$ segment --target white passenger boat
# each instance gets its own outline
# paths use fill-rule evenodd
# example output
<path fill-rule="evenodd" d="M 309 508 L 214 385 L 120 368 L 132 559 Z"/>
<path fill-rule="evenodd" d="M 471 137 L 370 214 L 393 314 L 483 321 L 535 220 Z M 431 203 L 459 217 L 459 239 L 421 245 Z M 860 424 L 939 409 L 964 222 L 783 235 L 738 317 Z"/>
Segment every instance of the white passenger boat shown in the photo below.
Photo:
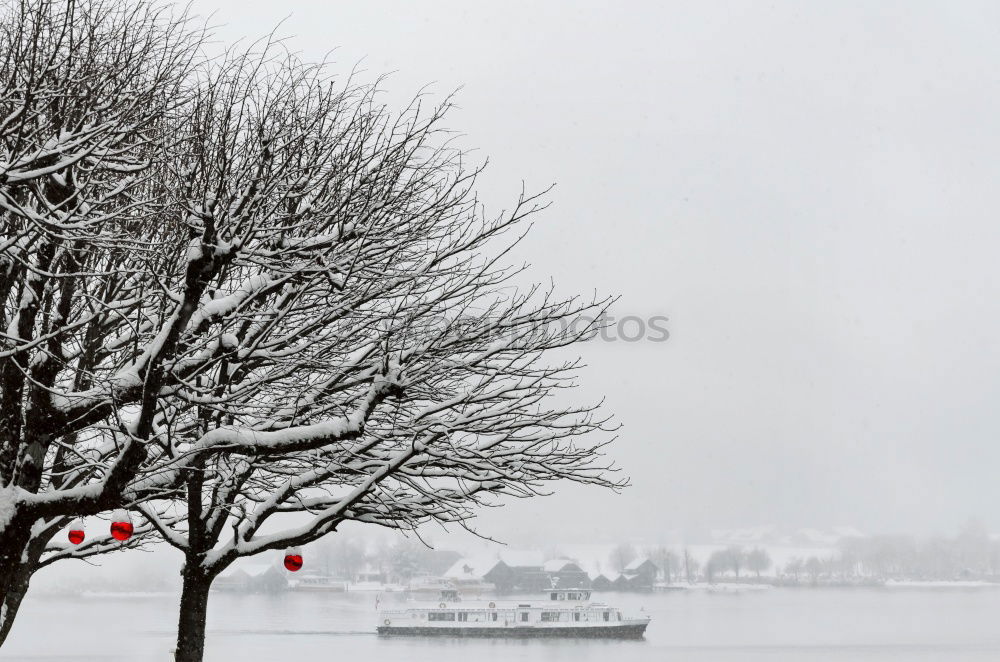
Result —
<path fill-rule="evenodd" d="M 379 635 L 419 635 L 471 637 L 545 637 L 642 638 L 650 617 L 627 617 L 617 608 L 598 602 L 591 602 L 591 591 L 584 589 L 552 589 L 542 601 L 462 601 L 455 590 L 442 591 L 438 602 L 411 608 L 380 611 Z"/>

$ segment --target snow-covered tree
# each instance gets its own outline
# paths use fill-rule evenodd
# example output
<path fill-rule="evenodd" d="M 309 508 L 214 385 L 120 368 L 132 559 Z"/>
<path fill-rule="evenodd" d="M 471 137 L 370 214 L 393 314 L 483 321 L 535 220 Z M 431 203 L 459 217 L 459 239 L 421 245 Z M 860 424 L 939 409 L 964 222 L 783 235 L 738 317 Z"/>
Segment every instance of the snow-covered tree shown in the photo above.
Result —
<path fill-rule="evenodd" d="M 262 125 L 278 133 L 266 145 L 294 143 L 294 198 L 285 187 L 254 194 L 286 218 L 274 235 L 238 240 L 236 265 L 195 312 L 192 324 L 206 339 L 179 361 L 197 361 L 198 369 L 185 373 L 185 384 L 162 400 L 162 437 L 171 440 L 178 452 L 166 453 L 136 490 L 183 478 L 186 487 L 185 522 L 171 527 L 160 514 L 178 515 L 155 500 L 140 507 L 151 523 L 186 556 L 176 659 L 201 660 L 209 589 L 214 578 L 238 558 L 314 541 L 348 520 L 410 531 L 426 521 L 464 524 L 479 505 L 497 505 L 499 496 L 526 497 L 544 492 L 547 482 L 563 479 L 606 486 L 616 486 L 598 452 L 605 439 L 589 441 L 584 436 L 607 427 L 591 405 L 562 404 L 555 392 L 573 385 L 576 362 L 544 362 L 544 355 L 590 336 L 605 303 L 562 298 L 536 288 L 518 292 L 511 280 L 522 270 L 509 268 L 500 260 L 520 234 L 506 235 L 540 207 L 534 198 L 522 196 L 511 211 L 486 219 L 474 195 L 475 170 L 465 170 L 462 154 L 437 138 L 437 127 L 448 105 L 422 113 L 416 103 L 398 116 L 369 103 L 370 95 L 325 97 L 312 103 L 313 90 L 323 90 L 321 70 L 304 68 L 287 58 L 271 62 L 266 76 L 247 66 L 241 56 L 209 88 L 226 101 L 218 115 L 233 123 L 198 137 L 206 151 L 233 153 L 232 138 L 256 144 Z M 227 114 L 231 98 L 254 106 L 262 120 L 245 121 Z M 217 189 L 213 200 L 237 204 Z M 257 249 L 267 258 L 244 262 Z M 284 264 L 282 249 L 294 256 Z"/>
<path fill-rule="evenodd" d="M 396 114 L 377 103 L 377 87 L 332 81 L 322 66 L 307 65 L 271 45 L 217 59 L 199 59 L 197 31 L 151 4 L 31 1 L 17 5 L 1 21 L 6 89 L 0 99 L 2 250 L 0 261 L 0 497 L 0 639 L 7 633 L 35 569 L 74 552 L 52 540 L 69 519 L 127 506 L 144 514 L 164 539 L 185 553 L 179 660 L 201 659 L 208 589 L 214 576 L 237 558 L 314 540 L 350 520 L 409 530 L 426 521 L 465 523 L 480 505 L 542 493 L 553 479 L 617 486 L 598 450 L 607 439 L 584 436 L 608 428 L 594 410 L 558 393 L 573 384 L 576 362 L 544 359 L 591 334 L 608 301 L 583 301 L 535 288 L 518 291 L 504 257 L 541 198 L 523 195 L 509 212 L 487 218 L 474 195 L 476 175 L 439 125 L 448 103 L 424 111 L 421 99 Z"/>
<path fill-rule="evenodd" d="M 760 579 L 761 573 L 767 571 L 773 564 L 772 560 L 767 550 L 763 548 L 755 547 L 746 554 L 746 564 L 747 568 L 755 573 L 758 580 Z"/>
<path fill-rule="evenodd" d="M 151 5 L 107 2 L 32 2 L 6 2 L 0 10 L 0 349 L 0 643 L 5 638 L 27 586 L 53 536 L 74 517 L 107 510 L 121 504 L 125 487 L 136 475 L 148 455 L 160 389 L 175 379 L 168 364 L 204 287 L 196 276 L 186 288 L 177 253 L 190 241 L 179 232 L 176 207 L 169 206 L 164 170 L 151 164 L 174 141 L 169 127 L 189 102 L 188 85 L 200 37 L 183 18 Z"/>
<path fill-rule="evenodd" d="M 683 549 L 683 567 L 685 579 L 689 584 L 693 584 L 696 580 L 700 566 L 700 564 L 693 556 L 688 548 Z"/>
<path fill-rule="evenodd" d="M 736 579 L 740 579 L 740 572 L 747 564 L 747 551 L 742 547 L 738 545 L 732 545 L 723 550 L 723 567 L 727 570 L 732 570 Z"/>
<path fill-rule="evenodd" d="M 676 578 L 680 570 L 680 558 L 676 552 L 668 547 L 661 546 L 653 548 L 647 550 L 646 555 L 657 567 L 663 578 L 667 584 L 671 584 Z"/>

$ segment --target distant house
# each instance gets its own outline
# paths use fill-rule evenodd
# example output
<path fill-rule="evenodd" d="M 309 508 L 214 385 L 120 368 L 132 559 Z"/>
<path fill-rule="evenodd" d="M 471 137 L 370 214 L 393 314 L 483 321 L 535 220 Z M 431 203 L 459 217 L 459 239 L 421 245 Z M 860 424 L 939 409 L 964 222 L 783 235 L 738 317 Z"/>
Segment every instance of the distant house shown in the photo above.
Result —
<path fill-rule="evenodd" d="M 628 589 L 633 590 L 652 590 L 653 585 L 659 572 L 659 568 L 651 561 L 648 558 L 642 557 L 630 563 L 624 570 L 622 574 Z"/>
<path fill-rule="evenodd" d="M 546 574 L 549 580 L 550 586 L 554 585 L 560 588 L 589 588 L 591 585 L 590 579 L 586 572 L 574 561 L 567 559 L 552 559 L 544 563 L 543 570 Z"/>
<path fill-rule="evenodd" d="M 243 564 L 220 575 L 213 584 L 214 589 L 225 591 L 234 591 L 254 593 L 274 593 L 283 591 L 288 588 L 288 582 L 285 571 L 275 565 L 259 564 Z"/>
<path fill-rule="evenodd" d="M 591 587 L 593 590 L 600 591 L 608 591 L 612 590 L 612 584 L 609 578 L 603 574 L 598 574 L 590 579 Z"/>
<path fill-rule="evenodd" d="M 551 581 L 544 568 L 544 558 L 541 552 L 514 550 L 506 550 L 501 553 L 501 557 L 514 573 L 512 590 L 526 592 L 540 592 L 551 588 Z"/>
<path fill-rule="evenodd" d="M 634 588 L 632 584 L 627 576 L 623 574 L 614 574 L 609 578 L 611 582 L 611 590 L 616 591 L 627 591 Z"/>
<path fill-rule="evenodd" d="M 595 576 L 591 579 L 591 588 L 596 591 L 627 591 L 632 590 L 628 577 L 626 575 L 618 573 L 610 573 L 606 574 L 602 573 Z"/>
<path fill-rule="evenodd" d="M 508 593 L 513 590 L 515 583 L 515 572 L 501 559 L 484 557 L 476 558 L 466 557 L 458 560 L 444 573 L 443 577 L 451 582 L 460 592 L 464 588 L 468 590 L 487 590 L 493 588 L 499 593 Z"/>

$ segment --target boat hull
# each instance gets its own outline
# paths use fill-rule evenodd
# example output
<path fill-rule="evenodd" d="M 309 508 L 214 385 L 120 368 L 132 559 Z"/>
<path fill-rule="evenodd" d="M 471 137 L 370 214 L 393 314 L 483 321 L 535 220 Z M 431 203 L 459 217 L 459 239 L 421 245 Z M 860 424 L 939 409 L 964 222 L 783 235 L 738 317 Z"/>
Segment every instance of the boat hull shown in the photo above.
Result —
<path fill-rule="evenodd" d="M 648 623 L 631 624 L 607 626 L 555 627 L 453 627 L 399 626 L 391 625 L 378 627 L 378 634 L 388 636 L 428 636 L 510 638 L 590 638 L 613 639 L 642 639 Z"/>

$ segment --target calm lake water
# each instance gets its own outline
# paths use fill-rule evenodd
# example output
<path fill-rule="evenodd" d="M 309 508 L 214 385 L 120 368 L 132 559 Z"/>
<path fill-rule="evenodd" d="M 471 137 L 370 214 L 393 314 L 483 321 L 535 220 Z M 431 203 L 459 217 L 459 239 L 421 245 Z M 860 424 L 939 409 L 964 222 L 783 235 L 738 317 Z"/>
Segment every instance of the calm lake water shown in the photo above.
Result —
<path fill-rule="evenodd" d="M 378 637 L 373 633 L 376 621 L 373 594 L 246 596 L 213 593 L 209 621 L 208 661 L 281 662 L 343 660 L 429 662 L 535 661 L 624 662 L 653 660 L 730 661 L 807 661 L 849 660 L 853 662 L 901 660 L 1000 661 L 1000 589 L 978 589 L 778 589 L 731 594 L 694 591 L 652 595 L 604 594 L 604 601 L 654 616 L 644 641 L 543 640 L 462 640 Z M 0 660 L 85 660 L 170 661 L 176 604 L 167 596 L 139 598 L 79 597 L 71 598 L 31 597 L 23 608 L 10 640 L 0 654 Z"/>

